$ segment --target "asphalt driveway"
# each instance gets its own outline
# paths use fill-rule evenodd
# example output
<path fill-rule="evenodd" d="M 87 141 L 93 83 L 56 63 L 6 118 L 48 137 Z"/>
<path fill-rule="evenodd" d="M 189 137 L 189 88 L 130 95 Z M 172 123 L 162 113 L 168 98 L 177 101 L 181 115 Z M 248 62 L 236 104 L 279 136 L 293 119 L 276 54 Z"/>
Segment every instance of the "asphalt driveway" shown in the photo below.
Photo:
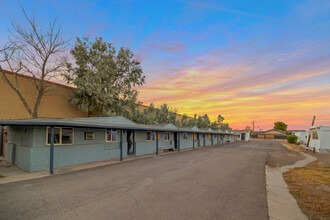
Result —
<path fill-rule="evenodd" d="M 240 142 L 188 151 L 145 159 L 135 160 L 107 166 L 31 180 L 0 185 L 0 219 L 158 219 L 268 219 L 267 202 L 265 180 L 265 165 L 270 154 L 286 150 L 278 142 L 270 140 L 258 141 Z"/>

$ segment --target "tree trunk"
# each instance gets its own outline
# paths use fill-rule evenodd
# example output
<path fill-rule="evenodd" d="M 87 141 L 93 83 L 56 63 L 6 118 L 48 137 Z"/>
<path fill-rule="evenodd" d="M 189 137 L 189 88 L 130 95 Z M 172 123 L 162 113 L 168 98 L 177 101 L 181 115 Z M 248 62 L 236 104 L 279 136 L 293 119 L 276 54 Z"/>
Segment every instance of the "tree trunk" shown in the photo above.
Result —
<path fill-rule="evenodd" d="M 45 93 L 45 89 L 43 84 L 42 82 L 38 91 L 38 95 L 34 106 L 34 109 L 32 117 L 35 118 L 39 117 L 38 116 L 38 111 L 42 98 Z"/>

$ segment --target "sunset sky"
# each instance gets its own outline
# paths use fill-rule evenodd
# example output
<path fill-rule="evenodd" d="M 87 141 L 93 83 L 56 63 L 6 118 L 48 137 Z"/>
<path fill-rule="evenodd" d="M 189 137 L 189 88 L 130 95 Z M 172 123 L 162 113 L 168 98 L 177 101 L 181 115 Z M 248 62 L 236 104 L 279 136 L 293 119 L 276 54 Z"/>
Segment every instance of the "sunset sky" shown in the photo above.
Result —
<path fill-rule="evenodd" d="M 87 36 L 93 38 L 101 36 L 106 42 L 111 42 L 118 48 L 122 46 L 131 48 L 141 62 L 147 80 L 145 85 L 139 88 L 139 98 L 145 105 L 153 102 L 157 105 L 165 103 L 176 108 L 179 113 L 186 113 L 192 117 L 194 113 L 201 114 L 208 113 L 213 120 L 220 113 L 232 128 L 236 129 L 251 125 L 254 119 L 257 130 L 264 130 L 272 128 L 275 121 L 282 121 L 288 124 L 290 129 L 307 129 L 311 123 L 313 115 L 316 115 L 316 125 L 330 125 L 330 0 L 303 1 L 287 0 L 234 1 L 190 1 L 186 0 L 168 1 L 59 1 L 22 1 L 29 14 L 34 13 L 44 25 L 52 18 L 57 17 L 59 22 L 63 27 L 65 38 L 72 38 L 71 47 L 74 43 L 75 37 Z M 7 41 L 8 30 L 11 18 L 22 20 L 17 2 L 0 0 L 0 39 L 1 43 Z"/>

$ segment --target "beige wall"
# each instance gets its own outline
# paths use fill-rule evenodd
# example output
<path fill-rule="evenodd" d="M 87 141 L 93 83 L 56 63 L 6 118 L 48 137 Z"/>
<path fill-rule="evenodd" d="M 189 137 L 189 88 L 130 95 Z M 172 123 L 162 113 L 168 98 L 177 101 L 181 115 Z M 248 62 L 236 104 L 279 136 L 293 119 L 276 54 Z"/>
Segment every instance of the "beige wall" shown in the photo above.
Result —
<path fill-rule="evenodd" d="M 49 83 L 49 92 L 45 94 L 42 100 L 41 104 L 39 108 L 39 117 L 59 118 L 80 117 L 87 117 L 87 113 L 79 112 L 77 108 L 72 104 L 68 101 L 72 96 L 72 88 L 58 84 L 53 83 Z M 15 92 L 8 85 L 3 78 L 2 73 L 0 73 L 0 119 L 20 119 L 31 118 L 30 114 L 27 111 Z M 18 79 L 19 90 L 31 107 L 35 102 L 37 93 L 35 88 L 32 83 L 31 78 L 24 76 L 19 76 Z M 11 82 L 15 82 L 14 77 L 10 72 L 6 72 L 7 77 L 9 78 Z"/>

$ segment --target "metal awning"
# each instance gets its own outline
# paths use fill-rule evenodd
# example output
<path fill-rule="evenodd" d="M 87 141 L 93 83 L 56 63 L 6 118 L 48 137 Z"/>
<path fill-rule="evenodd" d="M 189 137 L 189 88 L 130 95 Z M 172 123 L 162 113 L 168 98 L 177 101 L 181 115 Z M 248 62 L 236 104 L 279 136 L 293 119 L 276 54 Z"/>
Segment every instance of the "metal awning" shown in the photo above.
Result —
<path fill-rule="evenodd" d="M 165 128 L 161 126 L 140 124 L 134 125 L 119 124 L 107 123 L 94 122 L 86 121 L 79 121 L 64 119 L 36 118 L 38 119 L 27 119 L 5 120 L 0 120 L 0 125 L 5 126 L 43 126 L 66 127 L 84 128 L 107 129 L 129 130 L 144 131 L 148 131 L 169 132 L 192 133 L 216 134 L 226 134 L 226 135 L 230 134 L 235 135 L 234 133 L 228 133 L 220 131 L 200 130 L 192 130 L 188 128 L 177 128 L 179 129 L 171 128 Z"/>

